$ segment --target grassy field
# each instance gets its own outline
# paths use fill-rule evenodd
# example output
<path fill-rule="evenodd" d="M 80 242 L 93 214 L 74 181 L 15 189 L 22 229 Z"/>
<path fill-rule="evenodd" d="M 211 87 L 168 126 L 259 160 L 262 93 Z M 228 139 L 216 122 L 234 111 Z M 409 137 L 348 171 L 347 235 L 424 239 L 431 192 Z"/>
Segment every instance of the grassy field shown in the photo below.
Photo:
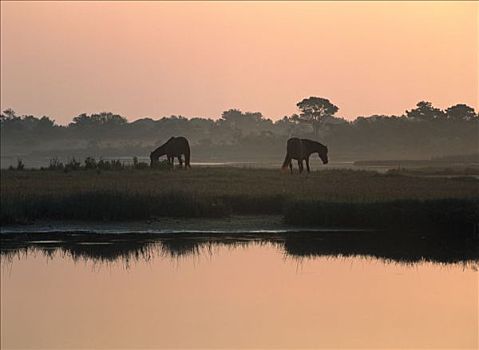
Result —
<path fill-rule="evenodd" d="M 233 214 L 283 214 L 287 222 L 298 224 L 341 226 L 384 226 L 387 222 L 378 223 L 378 216 L 395 218 L 392 223 L 408 222 L 408 216 L 423 217 L 422 226 L 432 225 L 445 212 L 455 212 L 454 220 L 472 225 L 478 222 L 479 181 L 472 178 L 431 178 L 348 170 L 325 170 L 299 176 L 271 169 L 207 168 L 196 167 L 188 171 L 178 170 L 173 171 L 128 169 L 117 171 L 81 170 L 69 172 L 47 170 L 1 171 L 1 220 L 3 224 L 32 221 L 37 219 L 50 220 L 141 220 L 164 216 L 191 217 L 221 217 Z M 353 215 L 362 219 L 352 220 Z"/>

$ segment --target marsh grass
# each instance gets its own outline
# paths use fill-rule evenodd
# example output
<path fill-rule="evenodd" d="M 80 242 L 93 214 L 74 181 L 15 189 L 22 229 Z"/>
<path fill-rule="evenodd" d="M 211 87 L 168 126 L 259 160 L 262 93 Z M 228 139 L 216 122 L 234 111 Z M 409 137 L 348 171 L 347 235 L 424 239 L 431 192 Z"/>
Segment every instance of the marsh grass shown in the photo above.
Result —
<path fill-rule="evenodd" d="M 278 170 L 266 169 L 226 168 L 194 168 L 190 170 L 163 171 L 156 169 L 128 169 L 100 172 L 95 168 L 69 172 L 51 170 L 2 171 L 0 223 L 5 224 L 30 222 L 36 220 L 52 220 L 117 221 L 150 220 L 159 217 L 223 217 L 233 214 L 283 214 L 286 223 L 298 225 L 316 225 L 336 227 L 369 227 L 407 229 L 476 230 L 478 218 L 479 181 L 472 179 L 427 178 L 410 176 L 382 175 L 375 172 L 346 170 L 325 170 L 303 175 L 282 173 Z"/>
<path fill-rule="evenodd" d="M 11 172 L 13 170 L 20 171 L 21 171 L 25 169 L 25 164 L 24 164 L 22 159 L 18 158 L 17 159 L 17 163 L 16 167 L 12 167 L 14 166 L 12 165 L 8 168 Z"/>
<path fill-rule="evenodd" d="M 53 195 L 44 194 L 37 196 L 28 195 L 11 197 L 2 200 L 1 223 L 10 223 L 26 222 L 39 219 L 60 220 L 113 221 L 121 221 L 151 219 L 158 217 L 222 217 L 230 214 L 220 199 L 201 198 L 185 193 L 166 193 L 158 194 L 99 191 L 85 192 Z"/>
<path fill-rule="evenodd" d="M 393 168 L 386 171 L 386 174 L 391 175 L 400 175 L 423 176 L 465 176 L 463 177 L 472 176 L 479 176 L 479 166 L 457 166 L 455 167 L 432 167 L 410 168 Z"/>
<path fill-rule="evenodd" d="M 284 219 L 286 223 L 296 225 L 304 225 L 334 227 L 366 227 L 400 231 L 405 230 L 433 230 L 437 232 L 449 232 L 469 234 L 477 231 L 479 220 L 479 199 L 435 199 L 433 200 L 399 200 L 382 202 L 346 203 L 341 202 L 336 203 L 317 201 L 299 201 L 289 202 L 284 212 Z"/>
<path fill-rule="evenodd" d="M 101 158 L 97 160 L 93 157 L 86 157 L 83 162 L 83 163 L 73 157 L 68 162 L 64 163 L 55 157 L 50 160 L 48 167 L 44 168 L 40 168 L 40 170 L 45 170 L 56 171 L 60 170 L 66 172 L 86 170 L 98 170 L 96 171 L 105 170 L 109 171 L 111 170 L 115 171 L 129 169 L 149 169 L 149 164 L 144 162 L 140 162 L 137 157 L 133 157 L 132 164 L 126 164 L 118 159 L 106 160 Z M 165 170 L 170 168 L 168 161 L 162 161 L 157 164 L 157 169 L 163 169 Z"/>

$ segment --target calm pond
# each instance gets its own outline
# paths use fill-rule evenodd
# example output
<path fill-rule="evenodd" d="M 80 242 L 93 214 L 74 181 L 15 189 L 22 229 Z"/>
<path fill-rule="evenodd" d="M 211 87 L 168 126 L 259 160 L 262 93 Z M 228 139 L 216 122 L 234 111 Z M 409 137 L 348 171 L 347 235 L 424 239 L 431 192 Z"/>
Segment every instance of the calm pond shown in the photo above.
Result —
<path fill-rule="evenodd" d="M 314 241 L 271 234 L 261 238 L 246 235 L 233 237 L 163 236 L 157 239 L 147 237 L 141 241 L 122 240 L 122 236 L 96 239 L 76 234 L 65 241 L 52 234 L 43 240 L 3 242 L 1 260 L 1 348 L 283 348 L 478 348 L 478 276 L 476 255 L 462 261 L 434 252 L 423 254 L 407 251 L 402 259 L 390 248 L 361 247 L 361 252 L 339 248 L 324 238 Z"/>

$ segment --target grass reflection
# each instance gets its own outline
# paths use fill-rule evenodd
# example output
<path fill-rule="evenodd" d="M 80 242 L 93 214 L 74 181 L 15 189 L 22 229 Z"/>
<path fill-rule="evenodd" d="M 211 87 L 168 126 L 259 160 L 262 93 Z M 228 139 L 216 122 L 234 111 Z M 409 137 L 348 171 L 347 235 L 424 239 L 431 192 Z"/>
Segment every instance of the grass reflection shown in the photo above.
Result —
<path fill-rule="evenodd" d="M 212 234 L 160 234 L 64 233 L 44 233 L 40 234 L 12 233 L 2 235 L 0 252 L 2 259 L 25 256 L 32 252 L 40 252 L 48 256 L 59 253 L 69 257 L 76 261 L 84 260 L 102 263 L 122 261 L 127 263 L 142 260 L 147 261 L 156 256 L 174 259 L 181 257 L 199 256 L 207 254 L 214 254 L 217 248 L 226 247 L 236 248 L 259 244 L 274 245 L 289 257 L 298 258 L 313 258 L 327 256 L 333 257 L 342 256 L 348 257 L 361 256 L 408 264 L 426 261 L 438 263 L 477 263 L 479 259 L 479 240 L 470 238 L 452 239 L 448 235 L 439 236 L 435 234 L 411 234 L 399 235 L 380 231 L 362 232 L 336 232 L 299 232 L 256 234 L 238 234 L 230 235 L 218 233 Z"/>

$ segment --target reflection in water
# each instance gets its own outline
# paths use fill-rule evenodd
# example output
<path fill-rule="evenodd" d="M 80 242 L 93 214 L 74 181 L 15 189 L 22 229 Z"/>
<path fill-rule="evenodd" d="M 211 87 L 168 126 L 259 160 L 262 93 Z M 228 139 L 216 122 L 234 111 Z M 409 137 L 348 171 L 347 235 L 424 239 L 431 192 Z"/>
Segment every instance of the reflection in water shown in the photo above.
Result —
<path fill-rule="evenodd" d="M 363 256 L 405 263 L 428 261 L 442 263 L 473 263 L 479 261 L 479 241 L 468 238 L 454 238 L 432 234 L 392 234 L 384 232 L 359 232 L 355 231 L 343 232 L 297 232 L 257 234 L 238 234 L 230 235 L 221 233 L 199 234 L 155 234 L 67 233 L 55 233 L 29 234 L 19 233 L 3 235 L 0 252 L 4 257 L 31 250 L 41 251 L 48 256 L 58 249 L 76 259 L 89 259 L 104 261 L 149 259 L 153 254 L 174 257 L 200 254 L 200 250 L 224 246 L 244 246 L 254 243 L 267 243 L 275 245 L 284 251 L 286 255 L 293 257 L 344 256 Z"/>
<path fill-rule="evenodd" d="M 350 348 L 478 348 L 478 301 L 477 270 L 478 254 L 476 242 L 421 236 L 400 238 L 382 233 L 299 233 L 245 235 L 195 235 L 63 234 L 59 233 L 3 235 L 1 249 L 2 266 L 1 287 L 1 348 Z"/>

